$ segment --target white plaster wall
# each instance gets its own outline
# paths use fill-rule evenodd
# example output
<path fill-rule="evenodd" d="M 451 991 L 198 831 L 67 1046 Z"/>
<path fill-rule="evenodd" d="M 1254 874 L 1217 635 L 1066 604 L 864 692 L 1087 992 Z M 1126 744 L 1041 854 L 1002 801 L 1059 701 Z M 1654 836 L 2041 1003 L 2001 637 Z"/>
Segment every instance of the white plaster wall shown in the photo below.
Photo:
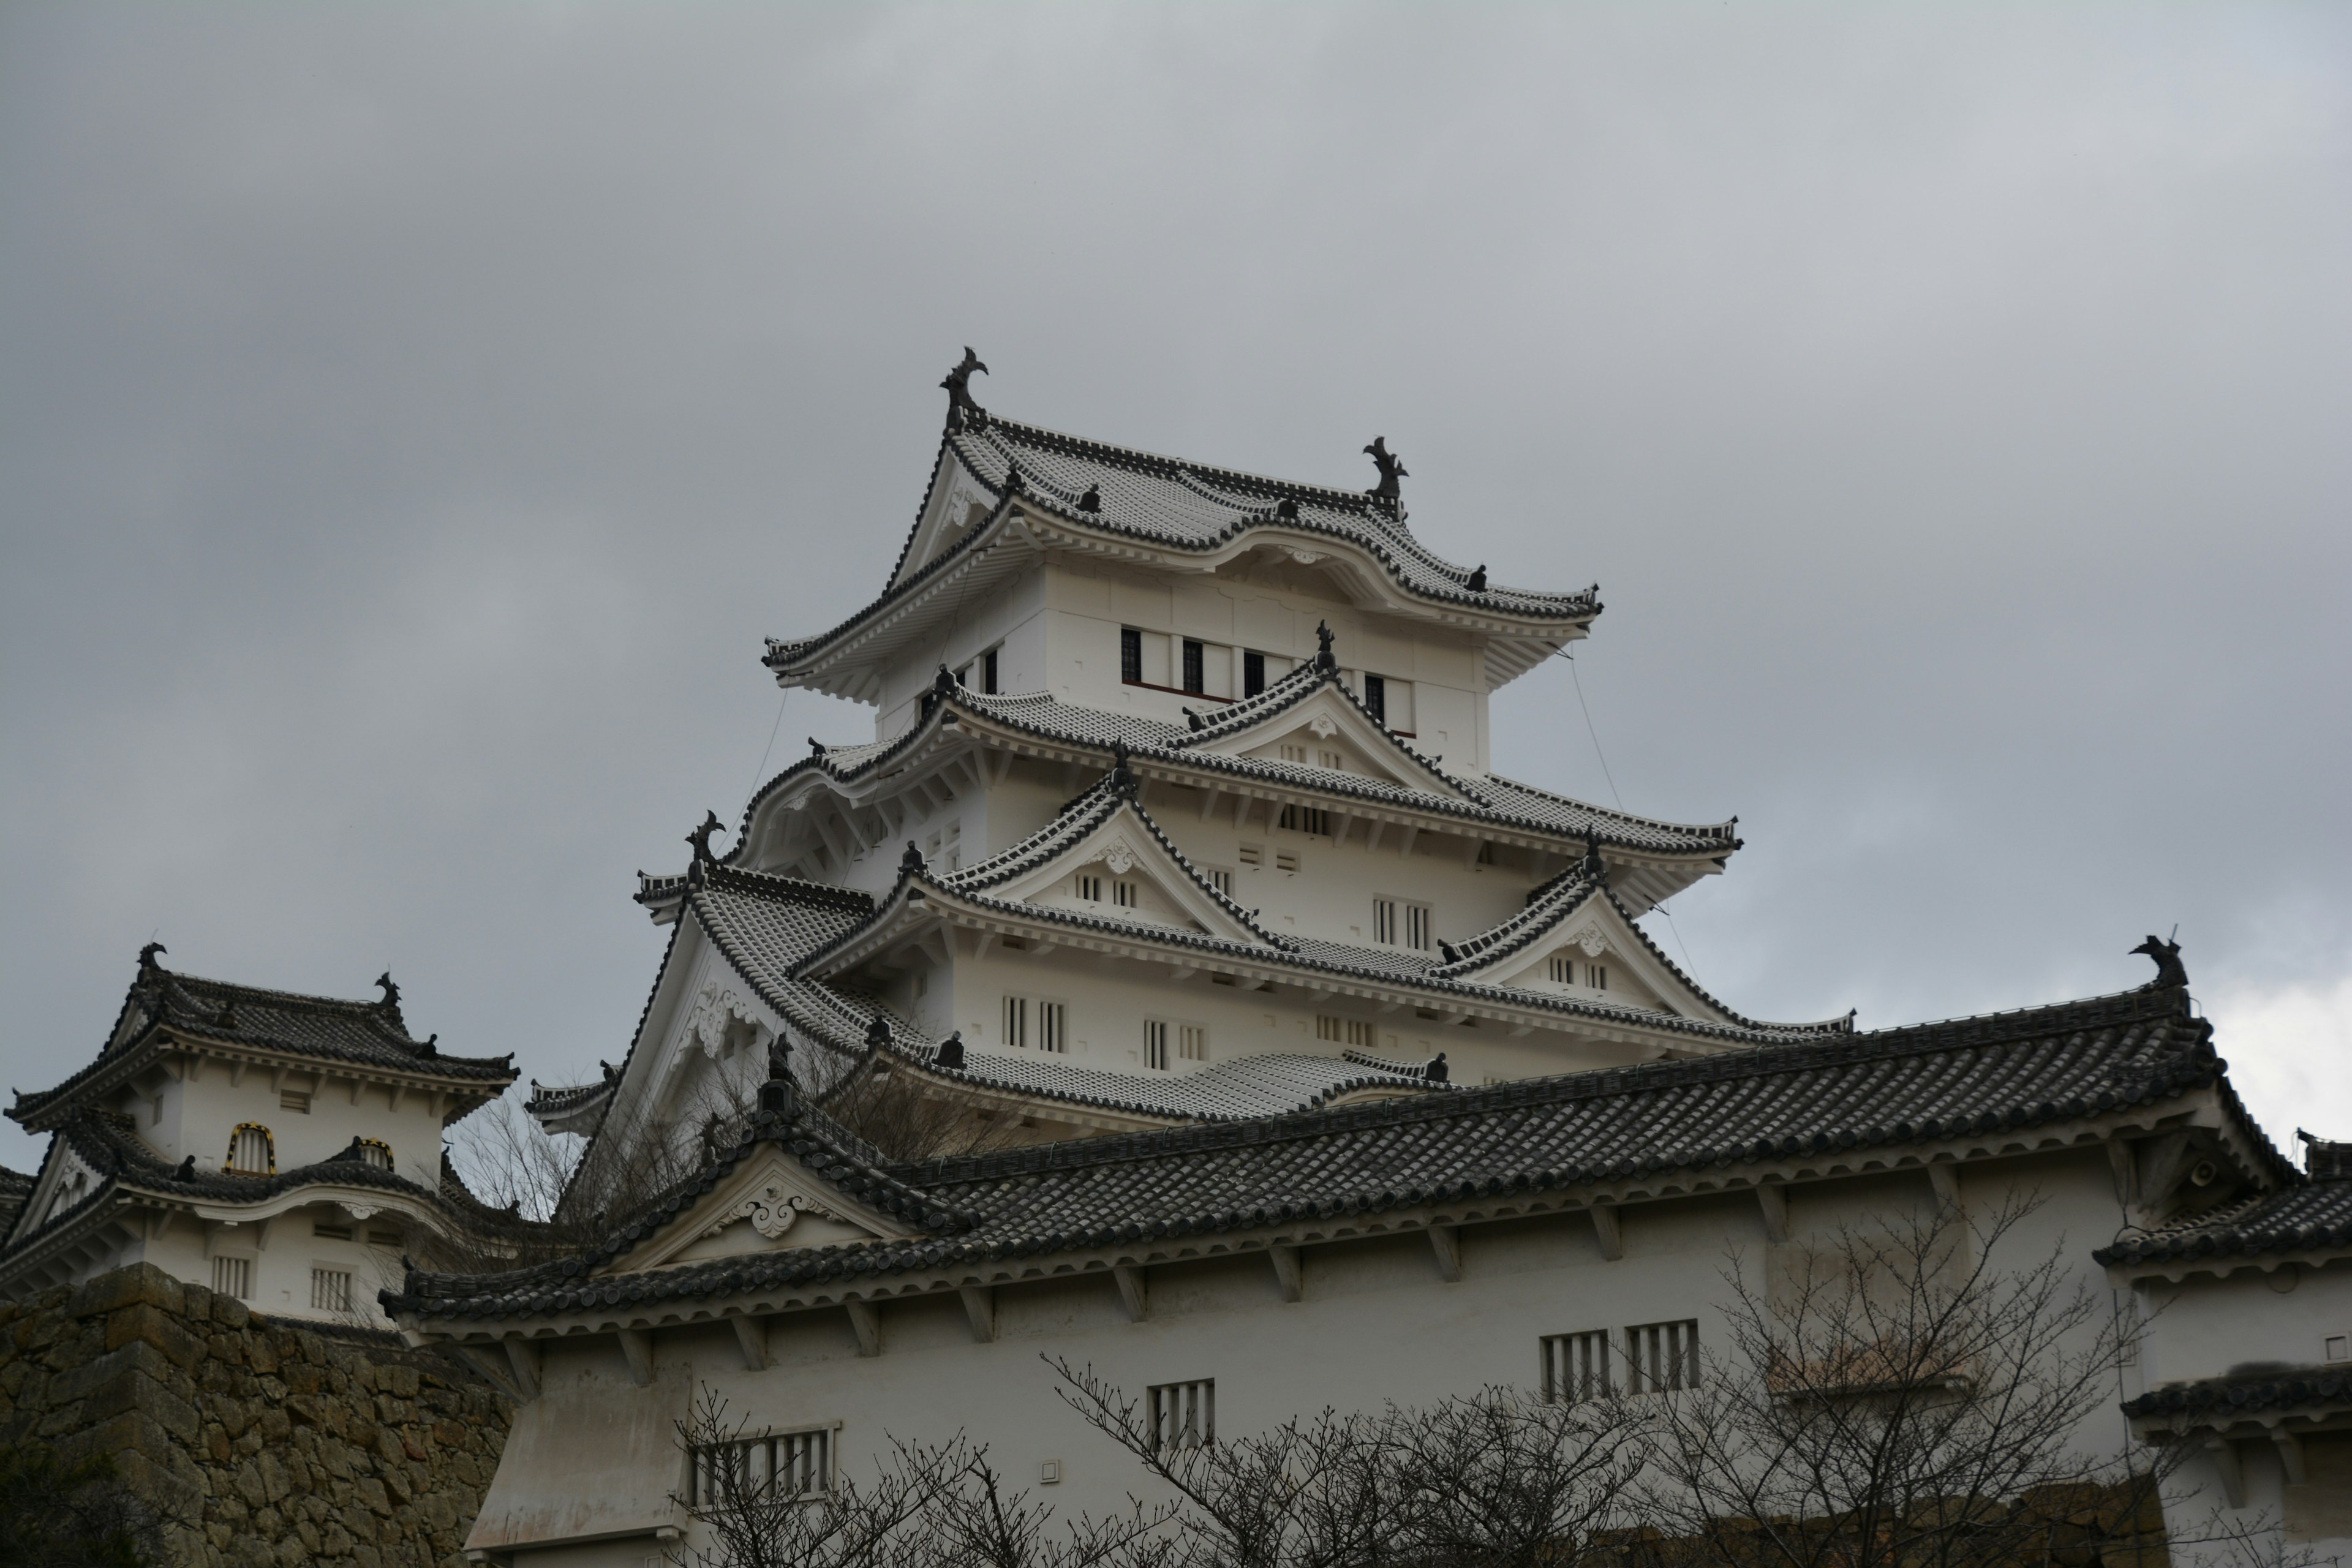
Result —
<path fill-rule="evenodd" d="M 624 1383 L 620 1351 L 608 1337 L 549 1352 L 565 1370 L 540 1401 L 548 1427 L 642 1421 L 648 1405 L 674 1406 L 678 1387 L 709 1385 L 756 1429 L 840 1423 L 840 1462 L 853 1474 L 867 1473 L 889 1436 L 940 1441 L 959 1430 L 983 1443 L 1015 1487 L 1035 1486 L 1043 1461 L 1060 1460 L 1066 1479 L 1037 1493 L 1059 1510 L 1113 1511 L 1142 1483 L 1139 1470 L 1059 1402 L 1045 1355 L 1089 1366 L 1136 1397 L 1150 1384 L 1214 1378 L 1219 1432 L 1241 1435 L 1324 1407 L 1427 1403 L 1495 1384 L 1527 1385 L 1536 1378 L 1540 1335 L 1697 1317 L 1702 1346 L 1724 1350 L 1725 1270 L 1762 1268 L 1768 1247 L 1753 1201 L 1725 1196 L 1636 1206 L 1622 1211 L 1623 1257 L 1604 1261 L 1585 1217 L 1571 1215 L 1464 1229 L 1461 1282 L 1442 1283 L 1426 1242 L 1412 1236 L 1313 1247 L 1306 1253 L 1303 1300 L 1286 1304 L 1262 1254 L 1153 1268 L 1147 1321 L 1129 1322 L 1108 1277 L 1045 1279 L 996 1291 L 997 1339 L 976 1344 L 952 1295 L 884 1305 L 879 1356 L 862 1360 L 845 1316 L 825 1310 L 770 1320 L 768 1369 L 749 1373 L 724 1325 L 659 1331 L 653 1344 L 661 1379 L 652 1394 Z M 2042 1186 L 2053 1202 L 2013 1237 L 2008 1254 L 2027 1266 L 2063 1236 L 2084 1287 L 2105 1292 L 2088 1249 L 2113 1228 L 2114 1201 L 2104 1160 L 2069 1157 L 2017 1163 L 2016 1175 Z M 1806 1188 L 1790 1205 L 1798 1230 L 1928 1198 L 1925 1178 L 1909 1176 Z M 510 1446 L 497 1489 L 526 1508 L 538 1495 L 583 1491 L 571 1475 Z M 2106 1452 L 2124 1442 L 2120 1415 L 2105 1408 L 2085 1426 L 2084 1446 Z M 520 1559 L 551 1567 L 604 1560 L 561 1548 Z M 1990 1201 L 1992 1188 L 1979 1178 L 1963 1189 L 1970 1203 Z M 674 1458 L 647 1459 L 648 1473 L 674 1474 Z"/>
<path fill-rule="evenodd" d="M 1045 607 L 1047 571 L 1041 566 L 987 595 L 975 595 L 950 611 L 948 627 L 903 655 L 886 670 L 884 690 L 878 700 L 875 739 L 885 742 L 910 729 L 919 712 L 921 695 L 930 688 L 941 663 L 957 671 L 990 647 L 999 647 L 999 691 L 1009 694 L 1045 689 L 1049 678 L 1046 629 L 1040 616 Z"/>
<path fill-rule="evenodd" d="M 2323 1267 L 2288 1265 L 2271 1271 L 2242 1269 L 2221 1280 L 2205 1275 L 2174 1285 L 2158 1281 L 2142 1288 L 2147 1334 L 2142 1358 L 2147 1385 L 2219 1376 L 2270 1366 L 2310 1367 L 2324 1364 L 2326 1339 L 2331 1335 L 2352 1337 L 2352 1261 L 2337 1261 Z"/>
<path fill-rule="evenodd" d="M 325 1160 L 346 1150 L 354 1137 L 379 1139 L 392 1149 L 396 1172 L 430 1187 L 437 1180 L 443 1124 L 429 1094 L 406 1091 L 396 1109 L 385 1086 L 363 1085 L 354 1100 L 351 1079 L 331 1079 L 314 1069 L 288 1070 L 276 1089 L 267 1069 L 248 1068 L 234 1083 L 228 1063 L 188 1058 L 189 1079 L 165 1082 L 151 1096 L 128 1090 L 117 1098 L 116 1107 L 133 1117 L 141 1141 L 168 1163 L 194 1154 L 199 1172 L 218 1173 L 227 1156 L 231 1133 L 239 1123 L 254 1121 L 270 1130 L 280 1172 Z M 310 1110 L 288 1110 L 281 1102 L 280 1090 L 310 1093 Z"/>

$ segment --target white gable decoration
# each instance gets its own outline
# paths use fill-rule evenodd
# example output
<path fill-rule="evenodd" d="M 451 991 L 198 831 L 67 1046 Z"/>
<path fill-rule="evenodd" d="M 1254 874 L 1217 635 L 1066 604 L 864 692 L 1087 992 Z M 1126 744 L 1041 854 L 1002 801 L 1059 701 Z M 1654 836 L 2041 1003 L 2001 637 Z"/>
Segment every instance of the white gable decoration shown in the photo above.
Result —
<path fill-rule="evenodd" d="M 632 1272 L 711 1257 L 899 1238 L 914 1234 L 899 1221 L 837 1190 L 783 1151 L 772 1145 L 761 1149 L 689 1210 L 615 1265 L 620 1271 Z"/>

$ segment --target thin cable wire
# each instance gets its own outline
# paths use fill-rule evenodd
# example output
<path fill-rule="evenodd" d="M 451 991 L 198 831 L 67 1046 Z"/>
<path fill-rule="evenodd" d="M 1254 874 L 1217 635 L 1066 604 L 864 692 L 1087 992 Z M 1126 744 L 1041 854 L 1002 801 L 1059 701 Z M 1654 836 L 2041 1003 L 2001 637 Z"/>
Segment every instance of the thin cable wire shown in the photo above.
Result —
<path fill-rule="evenodd" d="M 747 800 L 752 792 L 756 791 L 766 775 L 767 767 L 780 731 L 789 692 L 789 688 L 780 689 L 778 710 L 769 741 L 747 793 Z"/>
<path fill-rule="evenodd" d="M 1616 807 L 1621 813 L 1624 810 L 1622 798 L 1606 759 L 1581 684 L 1576 660 L 1566 649 L 1559 649 L 1554 654 L 1570 664 L 1572 680 L 1588 731 Z M 1696 967 L 1672 913 L 1662 902 L 1652 906 L 1665 918 L 1679 950 L 1683 952 L 1686 967 L 1695 976 Z"/>

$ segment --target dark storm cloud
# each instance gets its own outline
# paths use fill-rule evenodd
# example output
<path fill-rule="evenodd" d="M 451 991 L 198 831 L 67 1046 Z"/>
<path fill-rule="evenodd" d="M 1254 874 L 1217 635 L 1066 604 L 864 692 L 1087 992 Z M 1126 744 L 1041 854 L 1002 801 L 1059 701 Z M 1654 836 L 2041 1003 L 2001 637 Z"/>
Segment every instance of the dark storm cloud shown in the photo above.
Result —
<path fill-rule="evenodd" d="M 1749 847 L 1654 927 L 1737 1005 L 1769 1016 L 1908 1020 L 2137 984 L 2138 936 L 2178 921 L 2199 985 L 2273 1121 L 2352 1116 L 2338 1070 L 2352 1016 L 2352 903 L 2339 818 L 2352 689 L 2347 657 L 2352 24 L 2335 8 L 1937 9 L 622 9 L 15 8 L 0 28 L 0 502 L 5 502 L 5 1068 L 18 1088 L 49 1084 L 89 1058 L 151 931 L 191 971 L 354 995 L 388 963 L 421 1027 L 549 1078 L 623 1049 L 657 954 L 627 874 L 676 864 L 701 808 L 740 809 L 777 715 L 757 639 L 825 625 L 874 592 L 917 502 L 942 401 L 933 384 L 966 342 L 995 366 L 982 399 L 1039 424 L 1297 478 L 1355 485 L 1375 430 L 1405 453 L 1413 524 L 1441 552 L 1512 582 L 1601 585 L 1610 607 L 1578 667 L 1627 806 L 1685 819 L 1740 813 Z M 1499 768 L 1609 798 L 1564 662 L 1500 696 Z M 793 694 L 777 751 L 865 733 L 866 711 Z"/>

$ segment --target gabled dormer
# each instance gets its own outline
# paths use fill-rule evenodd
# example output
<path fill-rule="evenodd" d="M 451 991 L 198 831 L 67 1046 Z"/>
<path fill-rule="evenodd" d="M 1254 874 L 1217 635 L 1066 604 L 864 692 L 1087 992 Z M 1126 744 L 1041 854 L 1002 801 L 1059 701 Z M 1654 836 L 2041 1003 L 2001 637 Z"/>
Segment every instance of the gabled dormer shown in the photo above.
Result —
<path fill-rule="evenodd" d="M 1286 764 L 1387 784 L 1469 804 L 1479 804 L 1463 784 L 1391 732 L 1344 683 L 1327 629 L 1320 629 L 1318 658 L 1286 675 L 1257 698 L 1231 709 L 1173 744 L 1181 752 Z"/>

